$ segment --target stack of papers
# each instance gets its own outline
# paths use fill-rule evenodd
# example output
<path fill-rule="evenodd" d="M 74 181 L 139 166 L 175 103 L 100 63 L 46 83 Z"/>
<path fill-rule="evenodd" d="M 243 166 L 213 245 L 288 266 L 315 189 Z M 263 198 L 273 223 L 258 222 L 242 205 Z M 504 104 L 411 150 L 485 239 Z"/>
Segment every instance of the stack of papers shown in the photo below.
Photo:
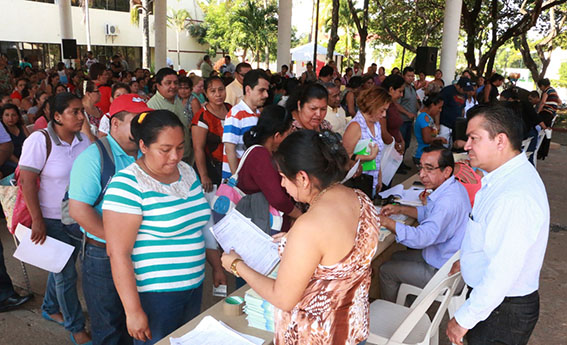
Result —
<path fill-rule="evenodd" d="M 170 337 L 170 345 L 215 345 L 220 344 L 243 345 L 260 345 L 264 343 L 264 340 L 256 337 L 237 332 L 222 322 L 215 319 L 211 316 L 205 316 L 197 326 L 196 328 L 179 338 Z"/>
<path fill-rule="evenodd" d="M 259 296 L 256 292 L 251 289 L 249 289 L 245 294 L 244 298 L 246 303 L 244 309 L 249 326 L 262 330 L 274 332 L 274 306 Z"/>
<path fill-rule="evenodd" d="M 267 331 L 274 332 L 274 306 L 264 299 L 253 290 L 249 289 L 245 294 L 245 301 L 244 312 L 247 316 L 248 326 Z M 279 266 L 278 264 L 268 276 L 269 278 L 276 279 Z"/>
<path fill-rule="evenodd" d="M 245 217 L 234 208 L 217 223 L 211 229 L 213 235 L 224 251 L 228 253 L 232 250 L 239 254 L 246 264 L 255 271 L 267 276 L 279 262 L 278 246 L 269 235 L 265 233 L 249 219 Z"/>
<path fill-rule="evenodd" d="M 384 199 L 391 195 L 394 195 L 398 202 L 404 205 L 413 206 L 421 206 L 423 205 L 420 199 L 419 200 L 419 195 L 426 189 L 418 187 L 410 187 L 409 189 L 405 190 L 402 184 L 399 184 L 385 191 L 378 193 Z"/>

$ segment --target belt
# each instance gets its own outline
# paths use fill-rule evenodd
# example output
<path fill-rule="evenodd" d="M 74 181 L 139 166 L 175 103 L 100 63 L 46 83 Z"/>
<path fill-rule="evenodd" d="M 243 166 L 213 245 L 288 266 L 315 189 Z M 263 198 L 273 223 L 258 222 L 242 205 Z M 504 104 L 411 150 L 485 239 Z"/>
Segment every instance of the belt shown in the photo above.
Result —
<path fill-rule="evenodd" d="M 535 291 L 529 294 L 522 296 L 505 297 L 503 301 L 503 303 L 506 302 L 511 302 L 523 299 L 529 299 L 538 296 L 538 290 Z M 467 299 L 469 298 L 471 293 L 473 290 L 473 288 L 467 285 L 469 289 L 467 293 L 466 298 Z"/>
<path fill-rule="evenodd" d="M 88 237 L 87 236 L 85 242 L 88 244 L 90 244 L 97 247 L 106 249 L 106 244 L 93 239 Z"/>

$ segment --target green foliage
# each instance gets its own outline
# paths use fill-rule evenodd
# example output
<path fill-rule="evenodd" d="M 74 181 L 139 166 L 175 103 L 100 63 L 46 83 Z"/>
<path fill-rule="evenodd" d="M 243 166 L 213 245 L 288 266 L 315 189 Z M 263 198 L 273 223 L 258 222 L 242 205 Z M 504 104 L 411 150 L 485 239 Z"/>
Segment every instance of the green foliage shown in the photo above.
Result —
<path fill-rule="evenodd" d="M 559 80 L 554 80 L 552 81 L 552 85 L 556 87 L 567 87 L 567 62 L 563 62 L 560 66 L 559 73 Z"/>
<path fill-rule="evenodd" d="M 216 2 L 212 1 L 208 4 L 200 4 L 205 13 L 204 23 L 189 26 L 189 33 L 202 44 L 210 44 L 212 54 L 218 50 L 228 51 L 232 53 L 239 49 L 245 49 L 246 51 L 263 52 L 267 44 L 271 55 L 277 50 L 277 9 L 275 0 L 270 0 L 265 7 L 263 1 L 253 0 L 236 0 L 232 1 L 222 1 Z"/>
<path fill-rule="evenodd" d="M 191 19 L 191 17 L 189 13 L 186 9 L 181 9 L 177 10 L 171 9 L 172 15 L 167 17 L 167 21 L 169 26 L 178 32 L 181 32 L 187 29 L 187 20 Z"/>
<path fill-rule="evenodd" d="M 387 45 L 394 43 L 405 43 L 413 48 L 416 48 L 423 45 L 436 46 L 440 46 L 441 44 L 445 0 L 381 0 L 381 1 L 370 1 L 370 14 L 369 32 L 374 34 L 373 46 Z"/>

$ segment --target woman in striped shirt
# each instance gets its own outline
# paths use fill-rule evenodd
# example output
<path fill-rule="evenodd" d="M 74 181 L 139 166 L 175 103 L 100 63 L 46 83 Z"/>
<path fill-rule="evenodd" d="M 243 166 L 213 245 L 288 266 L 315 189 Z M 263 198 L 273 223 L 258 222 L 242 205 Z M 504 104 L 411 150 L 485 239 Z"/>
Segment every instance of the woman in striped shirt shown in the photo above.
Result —
<path fill-rule="evenodd" d="M 197 175 L 191 167 L 182 161 L 184 146 L 183 124 L 171 111 L 159 110 L 140 114 L 132 119 L 131 132 L 143 155 L 134 163 L 117 173 L 110 183 L 103 202 L 103 220 L 114 281 L 126 314 L 128 331 L 135 340 L 135 344 L 153 344 L 199 314 L 205 270 L 205 242 L 202 231 L 210 216 L 210 210 Z M 217 250 L 206 251 L 215 270 L 215 286 L 220 279 L 226 281 L 220 265 L 220 256 Z"/>

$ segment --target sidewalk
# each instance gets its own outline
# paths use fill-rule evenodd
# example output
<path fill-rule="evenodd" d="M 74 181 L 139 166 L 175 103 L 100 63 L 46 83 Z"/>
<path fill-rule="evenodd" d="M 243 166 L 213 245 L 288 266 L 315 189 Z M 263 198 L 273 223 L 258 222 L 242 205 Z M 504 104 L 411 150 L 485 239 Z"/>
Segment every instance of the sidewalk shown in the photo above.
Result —
<path fill-rule="evenodd" d="M 565 343 L 567 334 L 567 277 L 567 237 L 567 189 L 565 185 L 567 180 L 567 146 L 562 146 L 558 149 L 552 150 L 546 161 L 538 161 L 538 169 L 546 185 L 551 209 L 551 229 L 548 248 L 541 276 L 540 294 L 541 298 L 541 309 L 539 321 L 531 338 L 530 345 L 552 345 Z M 0 313 L 0 345 L 62 345 L 71 344 L 68 333 L 60 326 L 52 322 L 46 321 L 41 317 L 41 304 L 47 276 L 45 271 L 27 265 L 35 297 L 20 309 L 5 313 Z M 5 222 L 0 221 L 0 238 L 4 246 L 5 258 L 9 273 L 16 287 L 25 287 L 24 278 L 18 261 L 11 257 L 14 250 L 14 243 L 11 236 L 5 228 Z M 203 309 L 217 302 L 218 298 L 213 298 L 208 288 L 204 292 Z M 448 344 L 442 323 L 440 331 L 440 344 Z M 211 274 L 208 270 L 204 286 L 211 286 L 210 278 Z M 79 285 L 80 296 L 83 290 Z"/>

